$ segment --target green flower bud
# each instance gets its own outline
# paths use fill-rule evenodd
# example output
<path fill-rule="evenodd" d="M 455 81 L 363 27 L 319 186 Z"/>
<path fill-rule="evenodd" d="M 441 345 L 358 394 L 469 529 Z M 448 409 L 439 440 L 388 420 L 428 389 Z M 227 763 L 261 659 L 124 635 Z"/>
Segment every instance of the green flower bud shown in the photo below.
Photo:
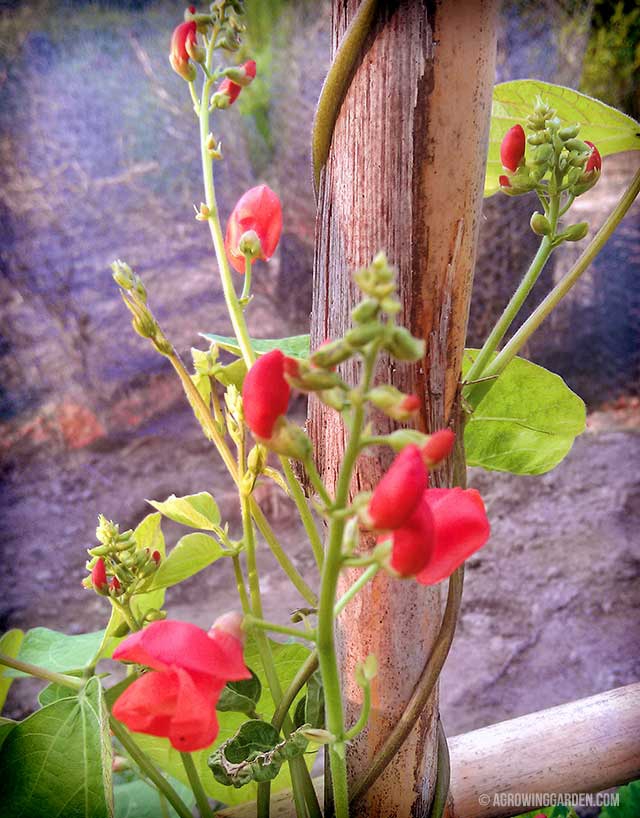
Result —
<path fill-rule="evenodd" d="M 342 339 L 326 343 L 321 346 L 311 354 L 310 360 L 313 365 L 323 369 L 331 368 L 351 357 L 353 353 L 351 346 Z"/>
<path fill-rule="evenodd" d="M 582 240 L 588 234 L 589 226 L 587 222 L 583 222 L 572 225 L 568 228 L 559 237 L 566 241 L 573 242 Z"/>
<path fill-rule="evenodd" d="M 253 260 L 259 258 L 263 255 L 262 247 L 259 236 L 255 230 L 248 230 L 242 234 L 239 240 L 238 246 L 239 252 Z"/>
<path fill-rule="evenodd" d="M 356 327 L 346 332 L 345 336 L 345 340 L 350 347 L 355 348 L 361 348 L 380 336 L 384 329 L 378 322 Z"/>
<path fill-rule="evenodd" d="M 531 163 L 538 166 L 543 165 L 548 165 L 552 163 L 555 155 L 554 149 L 551 144 L 542 144 L 532 152 Z"/>
<path fill-rule="evenodd" d="M 424 357 L 426 344 L 424 340 L 413 337 L 409 331 L 403 327 L 395 327 L 392 332 L 389 340 L 385 343 L 384 348 L 394 357 L 398 360 L 409 361 L 417 361 Z"/>
<path fill-rule="evenodd" d="M 354 323 L 366 323 L 377 317 L 380 307 L 378 300 L 368 298 L 362 301 L 352 310 L 351 317 Z"/>
<path fill-rule="evenodd" d="M 272 436 L 267 440 L 260 441 L 270 450 L 278 454 L 295 459 L 303 461 L 312 455 L 313 449 L 311 441 L 303 430 L 298 426 L 290 422 L 282 415 L 276 422 L 273 431 Z"/>
<path fill-rule="evenodd" d="M 573 151 L 577 151 L 581 153 L 589 154 L 591 149 L 586 143 L 581 140 L 574 138 L 572 138 L 566 141 L 565 146 L 568 150 Z"/>
<path fill-rule="evenodd" d="M 347 404 L 347 400 L 343 390 L 337 386 L 333 388 L 319 391 L 318 396 L 319 398 L 324 404 L 329 406 L 337 411 L 342 411 Z"/>
<path fill-rule="evenodd" d="M 542 214 L 536 211 L 531 215 L 530 224 L 531 228 L 536 235 L 546 236 L 551 234 L 552 228 L 548 219 Z"/>
<path fill-rule="evenodd" d="M 564 141 L 576 138 L 580 130 L 580 124 L 574 124 L 561 128 L 558 132 L 558 136 Z"/>
<path fill-rule="evenodd" d="M 530 134 L 527 138 L 527 142 L 532 146 L 539 146 L 545 144 L 549 142 L 551 138 L 549 134 L 545 131 L 540 131 Z"/>
<path fill-rule="evenodd" d="M 128 264 L 120 260 L 115 260 L 111 265 L 114 281 L 123 289 L 128 290 L 132 289 L 134 282 L 134 273 Z"/>

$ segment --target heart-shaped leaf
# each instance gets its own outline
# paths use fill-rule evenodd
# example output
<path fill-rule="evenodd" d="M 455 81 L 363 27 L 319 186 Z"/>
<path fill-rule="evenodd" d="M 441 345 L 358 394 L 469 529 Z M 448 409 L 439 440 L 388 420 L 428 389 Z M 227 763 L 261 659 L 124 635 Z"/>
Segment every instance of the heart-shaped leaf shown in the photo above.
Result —
<path fill-rule="evenodd" d="M 252 675 L 250 679 L 232 682 L 228 682 L 222 692 L 215 708 L 220 712 L 238 712 L 253 715 L 262 692 L 262 686 L 259 677 L 251 670 Z"/>
<path fill-rule="evenodd" d="M 66 673 L 82 670 L 90 665 L 101 645 L 105 631 L 101 631 L 76 635 L 69 635 L 41 627 L 30 630 L 26 633 L 17 656 L 21 661 L 41 666 L 49 670 L 61 673 Z M 15 678 L 29 675 L 20 671 L 7 668 L 3 675 Z"/>
<path fill-rule="evenodd" d="M 218 528 L 220 521 L 220 512 L 217 504 L 212 496 L 207 492 L 201 492 L 196 494 L 180 497 L 172 495 L 163 502 L 153 501 L 147 501 L 162 514 L 172 520 L 192 528 L 214 531 Z"/>
<path fill-rule="evenodd" d="M 487 394 L 476 407 L 466 425 L 464 439 L 467 461 L 470 466 L 479 466 L 488 470 L 504 471 L 518 474 L 543 474 L 558 465 L 571 449 L 575 438 L 585 430 L 586 412 L 584 403 L 565 383 L 561 377 L 524 359 L 516 357 L 511 361 Z M 463 368 L 464 376 L 479 350 L 466 350 Z"/>
<path fill-rule="evenodd" d="M 111 744 L 108 727 L 108 718 L 99 679 L 90 680 L 77 697 L 61 699 L 37 711 L 10 731 L 0 750 L 0 780 L 2 784 L 3 818 L 24 818 L 28 816 L 64 816 L 68 818 L 113 818 L 111 778 Z"/>
<path fill-rule="evenodd" d="M 154 576 L 152 587 L 154 589 L 170 587 L 199 572 L 223 556 L 225 552 L 221 545 L 212 537 L 203 533 L 191 533 L 181 538 L 160 565 Z"/>

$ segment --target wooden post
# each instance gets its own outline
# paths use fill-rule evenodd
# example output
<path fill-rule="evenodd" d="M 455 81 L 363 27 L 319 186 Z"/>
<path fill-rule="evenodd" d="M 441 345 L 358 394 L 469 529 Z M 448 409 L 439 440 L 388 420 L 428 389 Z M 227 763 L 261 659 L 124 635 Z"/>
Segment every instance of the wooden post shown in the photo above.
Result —
<path fill-rule="evenodd" d="M 640 778 L 640 682 L 502 722 L 455 737 L 450 740 L 451 766 L 450 801 L 444 818 L 500 818 L 544 806 L 542 798 L 555 794 L 596 793 Z M 272 803 L 271 818 L 295 818 L 290 790 L 277 794 Z M 255 803 L 220 812 L 221 818 L 254 818 Z M 527 803 L 522 799 L 529 794 L 541 796 Z M 322 790 L 322 778 L 314 780 L 317 790 Z M 515 806 L 517 796 L 521 807 Z"/>
<path fill-rule="evenodd" d="M 381 3 L 337 120 L 328 160 L 320 178 L 312 323 L 312 347 L 344 333 L 356 295 L 351 274 L 382 249 L 398 269 L 404 324 L 428 343 L 423 366 L 380 366 L 377 379 L 422 397 L 420 425 L 429 432 L 455 420 L 457 388 L 466 329 L 484 175 L 494 69 L 497 0 L 402 1 Z M 365 771 L 403 709 L 420 675 L 439 627 L 441 607 L 440 590 L 379 576 L 347 609 L 337 625 L 347 724 L 356 720 L 362 695 L 354 680 L 354 666 L 372 652 L 379 658 L 379 674 L 374 684 L 372 715 L 368 729 L 350 745 L 347 757 L 351 782 Z M 437 691 L 409 739 L 373 788 L 353 809 L 353 816 L 400 818 L 427 814 L 435 779 Z M 330 487 L 334 483 L 344 447 L 344 430 L 335 413 L 312 399 L 308 423 L 324 479 Z M 390 451 L 361 458 L 353 486 L 354 491 L 371 489 L 392 460 Z M 334 52 L 359 6 L 359 0 L 333 0 L 333 46 Z M 376 420 L 377 432 L 389 431 L 390 425 L 382 416 Z M 344 575 L 341 593 L 358 574 Z M 356 372 L 347 365 L 343 373 L 352 380 Z"/>

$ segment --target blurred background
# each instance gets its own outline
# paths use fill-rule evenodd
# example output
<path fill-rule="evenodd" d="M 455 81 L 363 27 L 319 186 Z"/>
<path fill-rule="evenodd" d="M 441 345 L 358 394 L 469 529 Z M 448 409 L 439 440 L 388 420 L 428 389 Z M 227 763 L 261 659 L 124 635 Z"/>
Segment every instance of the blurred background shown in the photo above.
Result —
<path fill-rule="evenodd" d="M 108 268 L 116 256 L 125 260 L 145 278 L 152 307 L 166 332 L 187 360 L 190 346 L 206 347 L 198 331 L 230 333 L 207 231 L 192 215 L 202 197 L 196 125 L 185 83 L 171 71 L 167 58 L 171 30 L 182 18 L 182 5 L 157 0 L 0 2 L 0 396 L 2 629 L 42 625 L 75 633 L 103 627 L 107 602 L 80 587 L 98 512 L 131 528 L 151 510 L 144 500 L 211 490 L 233 530 L 240 522 L 233 489 L 191 415 L 168 363 L 133 332 Z M 470 478 L 486 497 L 494 533 L 490 545 L 470 560 L 460 626 L 442 682 L 442 714 L 449 735 L 640 679 L 640 479 L 637 468 L 640 457 L 640 208 L 637 203 L 589 272 L 525 354 L 560 374 L 588 402 L 589 427 L 560 468 L 538 479 L 474 471 Z M 327 0 L 248 0 L 248 30 L 241 58 L 256 58 L 259 77 L 215 124 L 226 158 L 216 168 L 220 206 L 225 218 L 238 197 L 256 181 L 265 181 L 281 195 L 286 220 L 277 258 L 254 271 L 256 296 L 248 317 L 254 335 L 274 338 L 308 330 L 315 212 L 311 181 L 309 142 L 313 112 L 329 62 L 330 9 Z M 540 0 L 534 3 L 507 0 L 501 14 L 497 81 L 531 76 L 576 87 L 639 117 L 640 10 L 634 2 Z M 497 196 L 485 202 L 468 344 L 481 344 L 535 251 L 536 241 L 527 224 L 534 202 Z M 170 615 L 206 625 L 236 601 L 229 566 L 220 564 L 167 593 Z M 638 154 L 607 158 L 600 183 L 575 205 L 576 218 L 599 228 L 638 165 Z M 261 502 L 299 568 L 313 580 L 313 563 L 288 501 L 275 489 L 260 486 Z M 262 554 L 268 615 L 282 615 L 299 604 L 266 554 Z M 581 245 L 563 247 L 538 284 L 531 303 L 539 301 L 580 252 Z M 27 682 L 12 686 L 7 711 L 16 717 L 35 705 Z M 164 527 L 169 546 L 179 537 L 178 525 Z M 299 397 L 295 412 L 302 421 L 305 402 Z"/>

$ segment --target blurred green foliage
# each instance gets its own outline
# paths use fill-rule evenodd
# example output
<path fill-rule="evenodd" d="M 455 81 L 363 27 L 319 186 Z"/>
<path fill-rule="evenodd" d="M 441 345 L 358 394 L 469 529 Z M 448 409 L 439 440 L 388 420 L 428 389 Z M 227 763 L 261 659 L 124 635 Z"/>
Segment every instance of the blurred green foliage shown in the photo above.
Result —
<path fill-rule="evenodd" d="M 580 90 L 620 109 L 637 119 L 640 113 L 640 6 L 633 0 L 594 0 L 591 22 L 591 31 L 584 58 Z"/>

